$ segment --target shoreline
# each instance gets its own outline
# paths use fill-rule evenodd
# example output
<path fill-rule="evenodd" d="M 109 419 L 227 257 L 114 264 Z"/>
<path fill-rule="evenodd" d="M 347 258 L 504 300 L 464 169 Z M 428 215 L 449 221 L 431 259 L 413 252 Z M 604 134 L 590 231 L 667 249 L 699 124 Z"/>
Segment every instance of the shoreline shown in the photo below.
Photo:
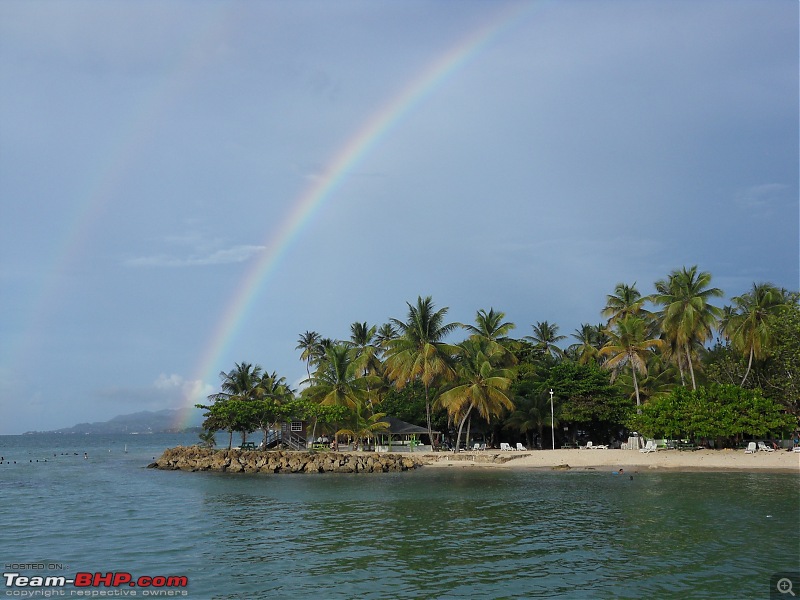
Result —
<path fill-rule="evenodd" d="M 560 449 L 546 450 L 501 452 L 497 451 L 469 451 L 457 453 L 424 454 L 424 466 L 432 468 L 499 468 L 517 470 L 601 470 L 622 468 L 635 472 L 651 471 L 760 472 L 776 472 L 800 474 L 800 453 L 783 450 L 771 452 L 760 451 L 754 454 L 745 454 L 743 450 L 699 450 L 693 451 L 661 450 L 644 454 L 636 450 Z"/>
<path fill-rule="evenodd" d="M 570 449 L 503 452 L 499 450 L 431 453 L 424 452 L 381 453 L 345 450 L 336 452 L 276 451 L 206 449 L 195 446 L 167 448 L 160 457 L 147 467 L 166 470 L 203 471 L 207 470 L 234 473 L 319 473 L 330 472 L 349 473 L 402 471 L 424 468 L 433 469 L 454 468 L 554 471 L 615 471 L 622 468 L 631 473 L 659 471 L 686 472 L 773 472 L 800 475 L 800 453 L 781 451 L 746 454 L 741 450 L 699 450 L 695 451 L 663 450 L 647 453 L 632 450 Z"/>

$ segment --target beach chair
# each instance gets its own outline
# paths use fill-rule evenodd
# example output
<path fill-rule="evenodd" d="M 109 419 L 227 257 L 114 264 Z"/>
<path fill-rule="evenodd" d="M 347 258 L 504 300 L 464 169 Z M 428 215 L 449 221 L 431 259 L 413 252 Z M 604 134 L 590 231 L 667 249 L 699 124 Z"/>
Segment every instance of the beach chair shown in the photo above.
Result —
<path fill-rule="evenodd" d="M 758 450 L 761 451 L 773 452 L 774 450 L 773 448 L 767 445 L 763 441 L 759 441 L 757 444 Z"/>
<path fill-rule="evenodd" d="M 641 453 L 645 453 L 656 452 L 657 448 L 655 440 L 648 440 L 644 448 L 642 448 L 639 450 Z"/>
<path fill-rule="evenodd" d="M 591 441 L 587 441 L 586 445 L 580 448 L 583 449 L 593 449 L 593 445 Z"/>
<path fill-rule="evenodd" d="M 513 449 L 508 443 L 502 442 L 501 441 L 500 446 L 501 451 L 513 451 Z"/>
<path fill-rule="evenodd" d="M 527 451 L 527 448 L 522 445 L 520 442 L 516 443 L 516 450 L 519 451 Z"/>
<path fill-rule="evenodd" d="M 747 454 L 752 454 L 756 453 L 757 449 L 756 443 L 754 442 L 750 442 L 744 452 Z"/>

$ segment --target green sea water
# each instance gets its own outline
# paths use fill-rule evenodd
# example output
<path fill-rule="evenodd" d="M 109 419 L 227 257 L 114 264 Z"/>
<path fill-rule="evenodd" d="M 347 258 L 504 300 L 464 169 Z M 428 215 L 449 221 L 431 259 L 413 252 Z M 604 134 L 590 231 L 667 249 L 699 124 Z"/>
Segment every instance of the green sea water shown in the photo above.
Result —
<path fill-rule="evenodd" d="M 165 447 L 195 442 L 194 436 L 40 436 L 0 436 L 0 557 L 7 573 L 10 565 L 43 564 L 45 569 L 15 570 L 23 575 L 128 572 L 135 576 L 186 575 L 189 587 L 171 591 L 199 599 L 302 598 L 770 598 L 775 574 L 800 570 L 800 476 L 782 473 L 644 472 L 622 477 L 603 470 L 558 472 L 461 469 L 457 467 L 382 474 L 261 475 L 167 472 L 143 468 Z M 0 584 L 0 597 L 21 597 L 21 588 Z M 97 591 L 143 593 L 142 588 L 101 588 Z"/>

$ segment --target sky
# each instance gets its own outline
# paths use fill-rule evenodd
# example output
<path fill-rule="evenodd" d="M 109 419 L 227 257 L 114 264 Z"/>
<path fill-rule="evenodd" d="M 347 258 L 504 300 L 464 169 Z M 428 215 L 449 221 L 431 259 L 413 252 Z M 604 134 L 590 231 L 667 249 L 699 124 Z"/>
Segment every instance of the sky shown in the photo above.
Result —
<path fill-rule="evenodd" d="M 762 280 L 796 291 L 800 285 L 800 223 L 798 195 L 798 6 L 796 0 L 554 1 L 449 0 L 81 1 L 3 0 L 0 11 L 0 435 L 54 429 L 145 410 L 191 407 L 219 389 L 219 373 L 247 361 L 284 377 L 296 388 L 306 372 L 295 345 L 304 330 L 346 340 L 355 321 L 377 324 L 406 317 L 407 303 L 429 294 L 450 320 L 472 324 L 477 309 L 504 310 L 517 338 L 531 334 L 534 322 L 547 320 L 568 336 L 584 323 L 599 323 L 605 299 L 621 281 L 647 293 L 673 270 L 697 264 L 730 299 Z"/>

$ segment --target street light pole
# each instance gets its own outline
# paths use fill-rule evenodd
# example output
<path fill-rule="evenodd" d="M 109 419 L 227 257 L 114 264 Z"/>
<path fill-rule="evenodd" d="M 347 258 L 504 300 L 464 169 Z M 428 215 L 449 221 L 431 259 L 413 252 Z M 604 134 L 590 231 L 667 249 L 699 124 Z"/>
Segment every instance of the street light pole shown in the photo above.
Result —
<path fill-rule="evenodd" d="M 553 389 L 550 389 L 550 393 L 551 415 L 551 431 L 552 449 L 555 450 L 554 429 L 554 420 L 553 397 L 553 393 L 554 395 Z"/>

